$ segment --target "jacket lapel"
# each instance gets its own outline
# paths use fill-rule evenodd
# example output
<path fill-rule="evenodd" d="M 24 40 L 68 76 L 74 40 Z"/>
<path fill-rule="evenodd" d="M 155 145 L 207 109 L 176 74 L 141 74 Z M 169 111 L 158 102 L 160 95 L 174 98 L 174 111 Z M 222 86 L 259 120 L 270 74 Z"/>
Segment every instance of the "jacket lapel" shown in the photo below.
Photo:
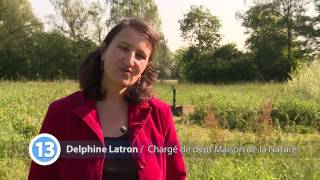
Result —
<path fill-rule="evenodd" d="M 151 110 L 152 109 L 147 101 L 146 101 L 139 104 L 129 104 L 128 107 L 128 120 L 129 136 L 132 143 L 133 145 L 136 138 L 137 136 L 141 130 L 143 126 L 147 120 L 150 114 Z"/>
<path fill-rule="evenodd" d="M 96 101 L 93 99 L 89 100 L 87 100 L 84 105 L 79 106 L 74 109 L 73 112 L 84 121 L 87 125 L 98 137 L 101 143 L 104 144 L 104 136 L 102 131 L 100 122 L 97 111 L 95 103 Z"/>

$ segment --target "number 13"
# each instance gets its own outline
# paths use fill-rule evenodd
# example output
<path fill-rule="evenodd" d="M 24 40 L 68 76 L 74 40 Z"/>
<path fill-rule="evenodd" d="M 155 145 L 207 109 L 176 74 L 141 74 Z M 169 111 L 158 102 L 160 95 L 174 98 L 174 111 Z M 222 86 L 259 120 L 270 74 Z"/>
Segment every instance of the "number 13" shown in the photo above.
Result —
<path fill-rule="evenodd" d="M 46 157 L 53 157 L 55 152 L 54 151 L 54 143 L 50 142 L 44 142 L 45 147 L 46 149 L 44 155 Z M 39 142 L 35 145 L 38 149 L 38 153 L 39 157 L 43 157 L 42 146 L 43 146 L 43 142 Z"/>

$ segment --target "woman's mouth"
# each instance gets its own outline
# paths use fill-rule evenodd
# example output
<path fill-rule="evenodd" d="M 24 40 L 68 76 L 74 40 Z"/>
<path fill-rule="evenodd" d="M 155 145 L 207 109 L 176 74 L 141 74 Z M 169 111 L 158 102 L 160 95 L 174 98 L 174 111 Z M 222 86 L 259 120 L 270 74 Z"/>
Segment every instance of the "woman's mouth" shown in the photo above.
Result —
<path fill-rule="evenodd" d="M 131 74 L 132 72 L 132 70 L 131 69 L 121 68 L 121 71 L 125 73 Z"/>

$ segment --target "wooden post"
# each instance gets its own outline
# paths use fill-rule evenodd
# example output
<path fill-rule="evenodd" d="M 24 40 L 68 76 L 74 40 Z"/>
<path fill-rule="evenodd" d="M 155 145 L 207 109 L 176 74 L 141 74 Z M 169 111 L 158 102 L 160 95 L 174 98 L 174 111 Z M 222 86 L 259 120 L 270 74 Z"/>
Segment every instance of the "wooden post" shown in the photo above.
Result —
<path fill-rule="evenodd" d="M 173 108 L 176 109 L 176 90 L 174 86 L 172 84 L 173 94 Z"/>

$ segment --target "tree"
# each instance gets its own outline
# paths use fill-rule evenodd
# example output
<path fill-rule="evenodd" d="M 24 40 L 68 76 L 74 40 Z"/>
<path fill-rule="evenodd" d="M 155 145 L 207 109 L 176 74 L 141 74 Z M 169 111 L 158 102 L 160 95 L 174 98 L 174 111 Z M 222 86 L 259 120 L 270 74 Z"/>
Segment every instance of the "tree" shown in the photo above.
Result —
<path fill-rule="evenodd" d="M 174 59 L 175 59 L 172 71 L 172 77 L 178 79 L 180 80 L 178 81 L 184 81 L 188 79 L 185 77 L 186 67 L 187 63 L 185 63 L 185 58 L 184 60 L 185 53 L 186 53 L 188 49 L 186 48 L 179 48 L 181 49 L 177 49 L 174 53 Z"/>
<path fill-rule="evenodd" d="M 174 65 L 173 53 L 170 51 L 167 45 L 167 42 L 163 34 L 161 34 L 160 37 L 160 41 L 159 46 L 156 52 L 153 65 L 157 68 L 158 72 L 158 78 L 161 79 L 167 79 L 171 78 L 172 73 L 172 69 Z"/>
<path fill-rule="evenodd" d="M 243 53 L 239 50 L 236 48 L 236 44 L 230 43 L 225 45 L 224 45 L 220 47 L 214 52 L 216 57 L 218 57 L 225 60 L 229 60 L 236 59 L 243 55 Z"/>
<path fill-rule="evenodd" d="M 107 28 L 106 23 L 106 16 L 107 18 L 106 12 L 107 12 L 105 7 L 103 6 L 99 0 L 98 1 L 92 2 L 89 9 L 88 13 L 91 20 L 92 32 L 92 39 L 97 42 L 101 45 L 104 37 L 103 36 L 105 33 Z"/>
<path fill-rule="evenodd" d="M 180 49 L 176 51 L 177 67 L 174 72 L 175 75 L 179 77 L 180 80 L 188 80 L 192 82 L 216 83 L 218 82 L 223 83 L 227 83 L 241 81 L 247 81 L 254 80 L 257 76 L 256 72 L 256 67 L 249 54 L 244 54 L 236 48 L 236 44 L 229 44 L 221 46 L 214 51 L 198 53 L 196 48 L 192 46 L 186 49 Z M 197 58 L 196 61 L 193 59 Z"/>
<path fill-rule="evenodd" d="M 30 3 L 26 0 L 1 0 L 0 5 L 0 27 L 1 33 L 6 33 L 10 36 L 12 36 L 20 32 L 31 33 L 35 31 L 42 29 L 42 25 L 34 15 L 33 15 Z"/>
<path fill-rule="evenodd" d="M 35 79 L 48 79 L 52 80 L 58 78 L 75 78 L 77 59 L 84 56 L 88 51 L 96 48 L 96 45 L 89 39 L 78 36 L 71 37 L 61 31 L 53 30 L 50 32 L 44 32 L 40 21 L 33 15 L 29 1 L 23 0 L 2 0 L 0 6 L 0 79 L 4 79 L 21 80 L 26 79 L 30 80 Z"/>
<path fill-rule="evenodd" d="M 73 41 L 71 50 L 73 58 L 73 64 L 77 64 L 82 57 L 83 59 L 83 49 L 86 49 L 92 46 L 84 47 L 82 46 L 86 44 L 91 45 L 93 40 L 91 39 L 95 39 L 101 42 L 101 38 L 100 38 L 102 30 L 100 29 L 96 30 L 98 38 L 92 38 L 89 33 L 95 30 L 89 28 L 90 22 L 93 27 L 101 27 L 91 22 L 91 20 L 96 21 L 95 23 L 100 20 L 100 14 L 99 8 L 94 5 L 96 4 L 91 4 L 91 6 L 86 6 L 82 0 L 49 0 L 55 8 L 56 12 L 56 16 L 51 15 L 51 22 L 53 25 L 54 30 L 64 34 Z M 95 16 L 95 18 L 92 17 Z"/>
<path fill-rule="evenodd" d="M 107 5 L 110 9 L 110 17 L 107 21 L 107 26 L 109 27 L 114 25 L 118 23 L 125 17 L 137 17 L 145 20 L 152 24 L 153 26 L 157 28 L 158 31 L 160 31 L 161 25 L 161 21 L 159 17 L 158 7 L 154 1 L 155 0 L 105 0 Z"/>
<path fill-rule="evenodd" d="M 298 30 L 300 34 L 304 36 L 306 40 L 305 41 L 303 45 L 304 51 L 305 49 L 305 54 L 307 54 L 313 60 L 319 59 L 320 49 L 320 0 L 314 0 L 315 10 L 317 14 L 313 17 L 305 16 L 303 16 L 299 19 L 302 25 L 303 26 L 300 26 Z"/>
<path fill-rule="evenodd" d="M 0 5 L 0 71 L 0 78 L 10 79 L 15 79 L 19 78 L 21 74 L 26 75 L 27 68 L 32 66 L 32 59 L 28 58 L 30 53 L 27 45 L 33 42 L 29 41 L 33 34 L 42 29 L 42 25 L 34 15 L 33 15 L 30 3 L 26 0 L 1 0 Z"/>
<path fill-rule="evenodd" d="M 242 20 L 242 25 L 247 28 L 246 34 L 247 32 L 251 36 L 247 39 L 246 43 L 251 51 L 255 54 L 255 59 L 262 80 L 286 80 L 290 77 L 289 74 L 297 67 L 298 60 L 302 58 L 301 51 L 297 45 L 301 43 L 297 37 L 299 36 L 298 29 L 300 26 L 299 20 L 303 15 L 304 11 L 303 6 L 305 5 L 303 0 L 284 0 L 276 1 L 270 0 L 272 1 L 259 1 L 247 11 L 243 14 L 239 16 Z"/>
<path fill-rule="evenodd" d="M 50 0 L 50 1 L 55 8 L 56 12 L 55 11 L 56 15 L 53 15 L 49 16 L 50 20 L 50 22 L 54 28 L 61 32 L 66 34 L 68 36 L 74 40 L 78 40 L 86 38 L 88 38 L 88 31 L 89 33 L 88 23 L 90 19 L 89 12 L 88 8 L 83 4 L 82 0 Z"/>
<path fill-rule="evenodd" d="M 314 50 L 318 57 L 315 57 L 319 59 L 320 59 L 320 44 L 319 46 L 320 42 L 320 0 L 315 0 L 316 9 L 317 15 L 318 16 L 314 17 L 312 25 L 314 26 L 312 26 L 314 29 L 313 38 Z"/>
<path fill-rule="evenodd" d="M 287 43 L 287 61 L 289 62 L 289 66 L 292 66 L 292 56 L 293 40 L 299 35 L 297 34 L 293 34 L 297 32 L 296 29 L 300 26 L 298 19 L 305 13 L 305 9 L 304 6 L 309 2 L 306 0 L 273 0 L 273 3 L 275 3 L 281 15 L 281 19 L 279 23 L 283 25 L 285 28 L 286 37 Z"/>
<path fill-rule="evenodd" d="M 212 15 L 210 11 L 202 6 L 196 6 L 192 5 L 188 13 L 184 14 L 183 19 L 179 20 L 181 34 L 183 39 L 189 42 L 191 46 L 197 47 L 201 51 L 209 51 L 217 48 L 221 38 L 220 34 L 218 32 L 221 26 L 218 17 Z"/>

